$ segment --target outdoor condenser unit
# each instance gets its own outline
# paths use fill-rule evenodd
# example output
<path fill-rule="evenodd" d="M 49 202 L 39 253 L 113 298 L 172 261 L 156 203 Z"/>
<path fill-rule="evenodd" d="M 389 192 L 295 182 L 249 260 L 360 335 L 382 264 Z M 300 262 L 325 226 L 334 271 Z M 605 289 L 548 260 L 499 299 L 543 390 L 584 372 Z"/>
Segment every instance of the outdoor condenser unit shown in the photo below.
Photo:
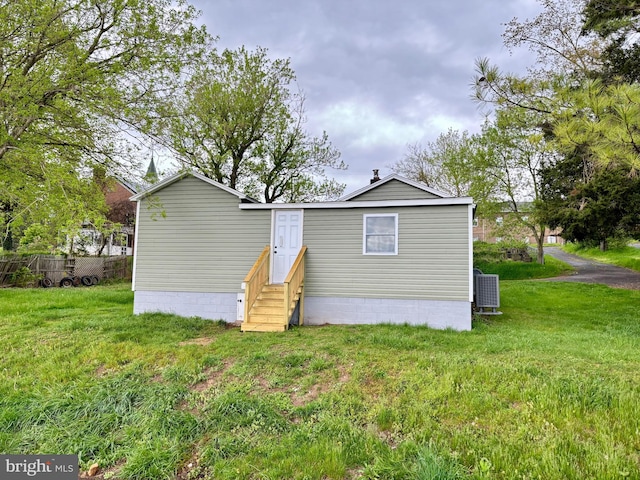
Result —
<path fill-rule="evenodd" d="M 474 275 L 475 285 L 475 296 L 476 308 L 479 309 L 479 313 L 487 315 L 497 315 L 502 313 L 495 310 L 500 306 L 499 285 L 499 276 L 492 274 L 482 274 L 480 275 Z"/>

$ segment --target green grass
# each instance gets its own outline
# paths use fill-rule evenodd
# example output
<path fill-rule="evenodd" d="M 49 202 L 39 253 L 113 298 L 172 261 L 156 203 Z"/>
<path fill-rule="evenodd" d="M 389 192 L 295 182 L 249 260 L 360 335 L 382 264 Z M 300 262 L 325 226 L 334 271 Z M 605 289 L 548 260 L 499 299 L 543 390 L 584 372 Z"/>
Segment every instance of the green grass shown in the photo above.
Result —
<path fill-rule="evenodd" d="M 555 277 L 564 274 L 570 273 L 573 269 L 570 265 L 547 255 L 545 258 L 545 264 L 542 265 L 535 262 L 519 262 L 508 260 L 498 262 L 484 261 L 477 261 L 474 266 L 480 269 L 485 274 L 498 274 L 501 280 L 517 280 L 547 278 Z"/>
<path fill-rule="evenodd" d="M 640 271 L 640 249 L 628 246 L 612 248 L 602 253 L 597 247 L 591 248 L 583 247 L 576 244 L 568 243 L 563 248 L 566 252 L 571 253 L 594 260 L 638 271 Z"/>
<path fill-rule="evenodd" d="M 302 327 L 280 334 L 245 334 L 215 322 L 159 314 L 132 316 L 132 293 L 123 285 L 82 289 L 0 290 L 0 341 L 3 349 L 0 376 L 0 451 L 4 453 L 78 453 L 84 468 L 96 461 L 106 470 L 106 478 L 146 479 L 181 478 L 330 479 L 353 478 L 408 479 L 603 479 L 640 478 L 640 324 L 637 311 L 640 292 L 574 283 L 507 281 L 501 283 L 502 316 L 476 320 L 472 332 L 435 331 L 428 328 L 390 325 Z"/>

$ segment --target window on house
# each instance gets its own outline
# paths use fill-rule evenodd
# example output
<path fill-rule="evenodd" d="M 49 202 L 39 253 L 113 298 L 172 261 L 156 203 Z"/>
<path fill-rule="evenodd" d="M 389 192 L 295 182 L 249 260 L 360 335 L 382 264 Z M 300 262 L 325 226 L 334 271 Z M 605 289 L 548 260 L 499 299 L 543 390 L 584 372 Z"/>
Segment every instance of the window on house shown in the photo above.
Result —
<path fill-rule="evenodd" d="M 363 215 L 363 254 L 380 255 L 396 255 L 398 251 L 398 214 L 374 214 L 372 215 Z"/>

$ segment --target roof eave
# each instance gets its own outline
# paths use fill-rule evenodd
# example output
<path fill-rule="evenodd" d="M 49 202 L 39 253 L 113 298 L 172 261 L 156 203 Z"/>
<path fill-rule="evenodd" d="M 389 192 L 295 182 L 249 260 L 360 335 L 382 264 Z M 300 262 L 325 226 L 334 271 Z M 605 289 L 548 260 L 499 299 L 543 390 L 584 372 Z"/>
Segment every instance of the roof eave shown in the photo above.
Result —
<path fill-rule="evenodd" d="M 163 189 L 172 184 L 189 176 L 199 179 L 211 185 L 221 189 L 238 197 L 240 200 L 255 203 L 258 201 L 232 188 L 215 181 L 199 173 L 191 171 L 184 171 L 167 178 L 157 183 L 148 189 L 134 196 L 130 197 L 130 201 L 138 201 Z"/>
<path fill-rule="evenodd" d="M 415 199 L 407 200 L 381 200 L 359 201 L 341 201 L 298 203 L 270 203 L 248 204 L 239 204 L 239 208 L 243 210 L 272 210 L 295 209 L 339 209 L 405 207 L 467 205 L 473 205 L 473 199 L 470 197 L 450 197 L 446 198 Z"/>

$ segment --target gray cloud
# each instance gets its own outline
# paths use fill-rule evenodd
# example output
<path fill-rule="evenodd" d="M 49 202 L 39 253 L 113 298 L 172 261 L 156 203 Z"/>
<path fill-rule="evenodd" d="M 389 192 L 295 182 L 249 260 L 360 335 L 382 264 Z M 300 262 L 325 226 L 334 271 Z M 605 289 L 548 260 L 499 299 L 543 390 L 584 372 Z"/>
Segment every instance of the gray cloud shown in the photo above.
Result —
<path fill-rule="evenodd" d="M 339 180 L 347 182 L 349 191 L 363 185 L 370 179 L 372 168 L 382 168 L 382 175 L 390 172 L 384 168 L 404 156 L 407 143 L 431 141 L 449 128 L 477 131 L 484 117 L 470 98 L 475 59 L 486 56 L 510 71 L 523 71 L 530 59 L 526 53 L 511 57 L 502 45 L 503 24 L 513 17 L 532 17 L 540 9 L 534 0 L 451 0 L 447 1 L 423 0 L 219 0 L 215 1 L 191 0 L 203 13 L 202 20 L 212 34 L 220 37 L 217 48 L 266 47 L 274 58 L 290 58 L 300 86 L 307 98 L 308 129 L 315 134 L 326 131 L 350 167 L 348 172 L 336 175 Z"/>

